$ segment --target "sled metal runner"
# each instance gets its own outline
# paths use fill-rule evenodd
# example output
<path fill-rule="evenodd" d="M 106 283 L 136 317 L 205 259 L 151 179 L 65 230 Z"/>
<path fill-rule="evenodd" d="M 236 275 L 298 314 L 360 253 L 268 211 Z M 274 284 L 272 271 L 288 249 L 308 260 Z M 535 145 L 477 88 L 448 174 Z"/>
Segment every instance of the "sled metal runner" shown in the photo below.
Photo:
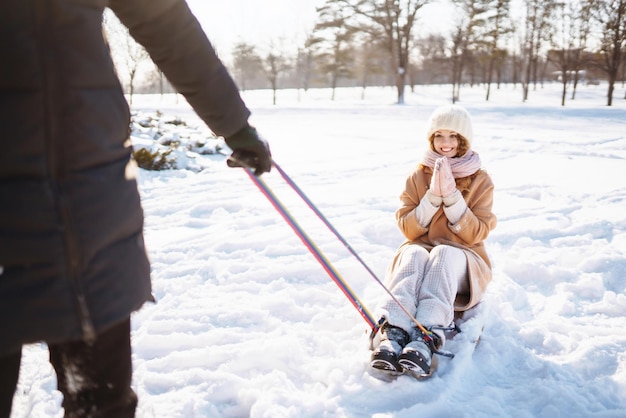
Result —
<path fill-rule="evenodd" d="M 323 253 L 297 222 L 285 206 L 276 196 L 264 180 L 254 175 L 252 169 L 243 161 L 234 159 L 231 155 L 230 159 L 243 168 L 253 182 L 276 209 L 340 289 L 369 325 L 372 331 L 370 338 L 371 340 L 378 331 L 382 323 L 377 322 L 369 311 Z M 453 354 L 437 350 L 432 331 L 424 327 L 402 304 L 389 290 L 350 245 L 332 225 L 322 213 L 277 163 L 272 159 L 272 165 L 278 172 L 283 179 L 297 194 L 368 272 L 372 277 L 411 320 L 422 333 L 425 341 L 433 348 L 433 352 L 452 358 Z"/>

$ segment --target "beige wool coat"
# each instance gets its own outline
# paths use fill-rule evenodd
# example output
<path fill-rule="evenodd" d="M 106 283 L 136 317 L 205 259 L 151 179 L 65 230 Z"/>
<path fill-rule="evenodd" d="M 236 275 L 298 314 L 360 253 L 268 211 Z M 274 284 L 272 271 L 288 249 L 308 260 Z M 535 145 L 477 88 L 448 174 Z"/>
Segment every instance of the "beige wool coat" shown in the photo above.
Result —
<path fill-rule="evenodd" d="M 488 173 L 481 169 L 471 176 L 469 185 L 461 190 L 468 208 L 457 224 L 450 224 L 441 206 L 426 229 L 417 222 L 415 209 L 426 194 L 432 177 L 432 168 L 421 165 L 407 178 L 405 188 L 400 197 L 402 205 L 396 212 L 396 218 L 399 228 L 407 239 L 398 250 L 390 266 L 391 272 L 397 266 L 398 256 L 407 245 L 418 244 L 429 251 L 436 245 L 445 244 L 454 246 L 463 250 L 467 259 L 470 294 L 458 294 L 455 303 L 455 311 L 464 311 L 474 306 L 481 300 L 492 277 L 491 263 L 486 250 L 484 242 L 491 230 L 495 228 L 497 220 L 492 211 L 494 185 Z M 457 187 L 465 181 L 457 179 Z"/>

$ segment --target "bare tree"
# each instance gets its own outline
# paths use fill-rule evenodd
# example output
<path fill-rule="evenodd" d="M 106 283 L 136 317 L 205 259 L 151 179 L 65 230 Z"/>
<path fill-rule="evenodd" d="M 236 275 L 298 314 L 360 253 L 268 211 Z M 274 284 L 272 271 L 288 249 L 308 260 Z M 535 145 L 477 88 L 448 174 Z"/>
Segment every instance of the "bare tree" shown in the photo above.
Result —
<path fill-rule="evenodd" d="M 354 60 L 353 53 L 353 48 L 351 44 L 356 31 L 353 27 L 347 24 L 347 16 L 343 7 L 335 3 L 329 2 L 317 9 L 318 17 L 318 21 L 314 29 L 316 33 L 320 38 L 319 46 L 320 50 L 318 56 L 321 62 L 321 67 L 323 72 L 328 75 L 331 89 L 331 100 L 334 100 L 336 87 L 340 78 L 352 77 Z"/>
<path fill-rule="evenodd" d="M 451 50 L 452 64 L 452 102 L 455 103 L 460 99 L 460 90 L 463 80 L 463 74 L 465 67 L 472 59 L 472 52 L 478 48 L 479 44 L 483 42 L 480 33 L 480 29 L 484 27 L 486 23 L 486 14 L 489 10 L 489 6 L 490 0 L 455 0 L 453 2 L 461 8 L 462 15 L 461 19 L 456 26 L 452 34 L 452 46 Z"/>
<path fill-rule="evenodd" d="M 568 85 L 572 84 L 573 89 L 572 98 L 573 99 L 582 68 L 585 63 L 585 50 L 590 31 L 589 2 L 570 1 L 566 3 L 561 3 L 557 6 L 561 9 L 560 23 L 561 21 L 561 27 L 557 32 L 557 36 L 553 38 L 553 43 L 556 48 L 548 52 L 548 60 L 555 64 L 559 71 L 562 84 L 561 106 L 565 106 Z"/>
<path fill-rule="evenodd" d="M 446 38 L 440 34 L 431 34 L 423 38 L 416 39 L 416 43 L 422 58 L 421 72 L 423 82 L 429 83 L 434 82 L 444 83 L 449 81 L 449 75 L 441 71 L 442 66 L 450 61 L 446 54 Z"/>
<path fill-rule="evenodd" d="M 511 69 L 512 71 L 511 77 L 514 89 L 521 80 L 524 66 L 524 48 L 525 44 L 522 40 L 523 36 L 520 29 L 522 25 L 518 22 L 514 22 L 512 36 L 513 40 L 512 45 L 512 50 L 510 56 Z"/>
<path fill-rule="evenodd" d="M 624 53 L 622 57 L 622 75 L 621 77 L 622 81 L 622 86 L 623 88 L 626 84 L 626 53 Z M 624 99 L 626 99 L 626 90 L 625 93 Z"/>
<path fill-rule="evenodd" d="M 549 43 L 552 35 L 553 25 L 553 16 L 557 5 L 555 0 L 526 0 L 525 35 L 523 48 L 524 58 L 524 72 L 522 80 L 523 92 L 523 101 L 528 99 L 530 83 L 534 81 L 535 87 L 538 79 L 538 74 L 540 55 L 544 47 L 544 43 Z"/>
<path fill-rule="evenodd" d="M 163 98 L 165 89 L 166 79 L 166 78 L 163 72 L 157 67 L 158 80 L 159 88 L 159 93 L 161 97 L 162 98 Z"/>
<path fill-rule="evenodd" d="M 297 85 L 298 91 L 301 87 L 305 92 L 309 89 L 315 66 L 315 52 L 320 39 L 312 32 L 306 36 L 303 47 L 298 48 L 295 65 L 296 76 L 297 80 Z"/>
<path fill-rule="evenodd" d="M 602 31 L 601 46 L 601 52 L 603 59 L 602 69 L 608 75 L 608 80 L 607 105 L 611 107 L 612 103 L 614 90 L 622 59 L 623 50 L 626 46 L 626 0 L 594 0 L 593 8 L 594 12 L 594 18 L 600 23 Z"/>
<path fill-rule="evenodd" d="M 365 97 L 365 91 L 372 78 L 378 75 L 384 74 L 387 67 L 388 61 L 387 53 L 383 46 L 374 38 L 367 36 L 362 38 L 358 46 L 355 58 L 354 74 L 357 78 L 362 89 L 361 96 L 362 101 Z"/>
<path fill-rule="evenodd" d="M 500 70 L 503 60 L 506 55 L 505 49 L 501 49 L 500 44 L 505 36 L 511 32 L 512 28 L 510 24 L 510 0 L 492 0 L 488 6 L 487 26 L 485 36 L 485 41 L 488 58 L 488 65 L 486 77 L 487 90 L 486 95 L 486 102 L 490 97 L 492 79 L 494 70 L 498 69 L 498 74 L 500 74 Z M 498 85 L 500 80 L 500 76 L 498 76 Z"/>
<path fill-rule="evenodd" d="M 622 87 L 624 87 L 626 83 L 626 53 L 623 54 L 622 71 Z M 626 90 L 625 92 L 624 99 L 626 99 Z"/>
<path fill-rule="evenodd" d="M 574 24 L 573 36 L 575 40 L 574 46 L 580 53 L 574 56 L 573 64 L 574 68 L 574 75 L 571 99 L 574 100 L 578 84 L 582 70 L 589 65 L 588 55 L 585 51 L 588 45 L 591 32 L 592 20 L 593 0 L 580 0 L 575 11 L 575 15 L 574 20 L 578 22 Z"/>
<path fill-rule="evenodd" d="M 285 54 L 279 51 L 274 41 L 271 41 L 269 47 L 269 51 L 261 61 L 261 68 L 267 79 L 270 83 L 273 93 L 273 99 L 272 103 L 276 105 L 276 94 L 278 87 L 279 78 L 281 74 L 290 69 L 290 66 Z"/>
<path fill-rule="evenodd" d="M 245 42 L 239 42 L 234 45 L 232 53 L 234 72 L 239 88 L 244 91 L 249 88 L 250 81 L 254 79 L 256 75 L 261 69 L 261 58 L 256 54 L 254 46 Z"/>
<path fill-rule="evenodd" d="M 511 56 L 507 49 L 502 48 L 495 51 L 494 70 L 495 68 L 497 89 L 500 89 L 505 71 L 507 62 Z M 515 61 L 512 58 L 511 61 Z"/>
<path fill-rule="evenodd" d="M 129 102 L 131 106 L 132 104 L 136 81 L 141 69 L 149 65 L 153 65 L 148 52 L 139 44 L 133 39 L 128 30 L 117 18 L 111 11 L 104 14 L 103 26 L 103 30 L 111 51 L 112 58 L 115 63 L 116 71 L 124 70 L 128 84 Z"/>
<path fill-rule="evenodd" d="M 450 51 L 451 59 L 451 63 L 450 67 L 451 71 L 452 97 L 452 102 L 454 103 L 459 100 L 460 91 L 460 85 L 462 81 L 462 75 L 465 57 L 468 53 L 467 46 L 467 39 L 466 37 L 463 23 L 459 23 L 455 29 L 451 36 L 452 40 Z"/>
<path fill-rule="evenodd" d="M 382 42 L 390 53 L 391 65 L 395 73 L 395 81 L 397 92 L 397 102 L 403 105 L 407 70 L 409 66 L 410 54 L 412 47 L 412 34 L 417 18 L 417 12 L 430 0 L 326 0 L 326 5 L 333 4 L 339 6 L 350 20 L 353 27 L 361 31 L 368 32 L 380 37 Z"/>

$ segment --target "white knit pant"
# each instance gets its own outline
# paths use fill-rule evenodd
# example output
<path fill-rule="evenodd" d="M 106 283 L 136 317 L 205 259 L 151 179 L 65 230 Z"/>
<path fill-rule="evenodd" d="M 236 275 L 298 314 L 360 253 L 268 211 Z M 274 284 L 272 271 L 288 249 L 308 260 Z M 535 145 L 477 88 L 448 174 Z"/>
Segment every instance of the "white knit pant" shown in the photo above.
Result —
<path fill-rule="evenodd" d="M 399 302 L 424 326 L 447 326 L 452 323 L 454 316 L 454 303 L 457 293 L 469 293 L 469 287 L 466 256 L 461 249 L 446 245 L 437 246 L 429 252 L 419 245 L 409 245 L 404 248 L 393 266 L 387 274 L 386 281 L 386 286 Z M 410 333 L 415 324 L 388 294 L 376 310 L 379 317 L 385 317 L 390 324 L 401 328 Z"/>

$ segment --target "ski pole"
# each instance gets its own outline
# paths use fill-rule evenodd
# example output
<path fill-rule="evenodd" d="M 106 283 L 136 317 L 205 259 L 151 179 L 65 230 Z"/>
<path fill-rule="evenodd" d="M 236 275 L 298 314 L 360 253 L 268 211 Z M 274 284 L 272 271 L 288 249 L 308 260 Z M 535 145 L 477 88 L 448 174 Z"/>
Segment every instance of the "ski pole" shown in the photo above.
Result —
<path fill-rule="evenodd" d="M 290 214 L 286 208 L 274 194 L 264 181 L 255 175 L 248 164 L 244 161 L 234 158 L 231 154 L 229 158 L 244 169 L 253 182 L 272 204 L 294 231 L 314 256 L 356 308 L 372 329 L 372 336 L 377 332 L 381 324 L 377 323 L 359 299 L 336 271 L 331 264 Z M 284 179 L 309 207 L 360 262 L 389 296 L 411 320 L 422 333 L 426 342 L 435 348 L 432 332 L 426 329 L 387 288 L 366 264 L 305 194 L 273 159 L 272 164 Z"/>
<path fill-rule="evenodd" d="M 309 207 L 322 221 L 328 228 L 362 265 L 374 279 L 385 291 L 391 298 L 411 320 L 426 337 L 427 341 L 432 338 L 429 331 L 419 322 L 387 288 L 372 270 L 362 259 L 350 245 L 333 226 L 323 214 L 304 193 L 278 164 L 274 161 L 271 162 L 283 178 L 302 199 Z"/>
<path fill-rule="evenodd" d="M 254 183 L 280 214 L 316 259 L 322 266 L 327 273 L 353 305 L 372 329 L 375 332 L 378 328 L 378 324 L 362 302 L 325 256 L 315 243 L 306 233 L 282 203 L 262 179 L 254 175 L 250 168 L 244 167 L 245 171 Z M 243 165 L 241 161 L 237 161 L 238 164 Z"/>
<path fill-rule="evenodd" d="M 371 268 L 367 265 L 351 246 L 332 225 L 313 203 L 286 173 L 274 160 L 273 165 L 283 178 L 310 208 L 322 221 L 328 228 L 360 263 L 375 280 L 381 282 Z"/>

